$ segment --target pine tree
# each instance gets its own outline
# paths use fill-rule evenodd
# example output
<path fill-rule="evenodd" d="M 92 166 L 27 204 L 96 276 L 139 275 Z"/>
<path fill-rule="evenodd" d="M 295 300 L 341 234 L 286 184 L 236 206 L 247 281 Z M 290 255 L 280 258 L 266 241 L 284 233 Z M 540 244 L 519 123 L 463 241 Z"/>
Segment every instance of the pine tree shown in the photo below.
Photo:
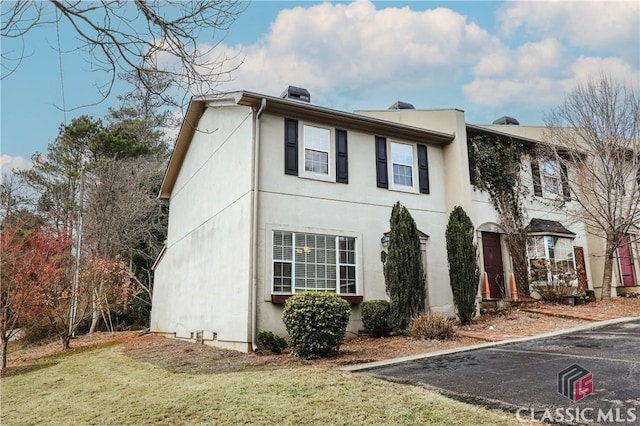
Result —
<path fill-rule="evenodd" d="M 407 209 L 398 202 L 393 206 L 390 222 L 390 229 L 387 259 L 384 268 L 386 291 L 390 299 L 390 310 L 389 325 L 400 330 L 406 330 L 412 317 L 416 316 L 423 312 L 425 307 L 425 279 L 419 235 L 415 222 Z"/>
<path fill-rule="evenodd" d="M 445 234 L 449 267 L 449 276 L 455 304 L 460 322 L 464 325 L 471 323 L 476 311 L 476 298 L 480 277 L 479 269 L 477 261 L 477 245 L 474 241 L 474 226 L 462 207 L 456 206 L 450 215 Z"/>

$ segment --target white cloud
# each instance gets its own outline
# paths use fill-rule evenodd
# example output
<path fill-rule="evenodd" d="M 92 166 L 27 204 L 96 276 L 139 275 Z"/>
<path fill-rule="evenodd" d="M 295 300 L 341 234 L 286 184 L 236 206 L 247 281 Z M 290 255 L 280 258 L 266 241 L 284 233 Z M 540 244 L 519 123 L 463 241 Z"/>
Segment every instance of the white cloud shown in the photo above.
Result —
<path fill-rule="evenodd" d="M 502 105 L 531 105 L 543 107 L 553 107 L 562 102 L 566 93 L 576 88 L 578 84 L 583 83 L 590 79 L 597 78 L 603 74 L 611 76 L 614 80 L 627 85 L 633 85 L 638 91 L 638 82 L 640 82 L 640 71 L 632 67 L 619 58 L 605 58 L 580 56 L 571 63 L 567 64 L 565 73 L 545 77 L 543 72 L 536 73 L 536 76 L 532 76 L 522 71 L 512 76 L 504 74 L 497 76 L 480 76 L 463 87 L 463 93 L 471 102 L 481 105 L 495 106 Z M 518 64 L 515 68 L 524 64 L 517 59 L 513 62 Z"/>
<path fill-rule="evenodd" d="M 534 105 L 538 106 L 555 105 L 562 99 L 563 91 L 563 82 L 547 78 L 538 77 L 529 79 L 496 79 L 482 78 L 476 79 L 463 87 L 463 92 L 467 99 L 474 103 L 481 105 L 493 106 L 506 105 Z"/>
<path fill-rule="evenodd" d="M 560 103 L 566 93 L 587 77 L 605 72 L 628 81 L 638 77 L 638 5 L 634 3 L 537 2 L 506 2 L 498 12 L 503 31 L 494 35 L 458 12 L 443 7 L 416 12 L 407 6 L 378 9 L 374 3 L 367 0 L 348 4 L 327 2 L 306 7 L 299 6 L 281 10 L 266 34 L 255 43 L 235 46 L 221 44 L 212 51 L 211 59 L 225 56 L 243 63 L 232 75 L 232 81 L 219 86 L 222 91 L 241 89 L 277 95 L 289 84 L 310 89 L 313 102 L 349 110 L 356 103 L 364 101 L 372 108 L 371 99 L 389 98 L 389 103 L 400 98 L 416 103 L 422 98 L 430 99 L 418 108 L 433 105 L 462 108 L 471 111 L 479 105 L 543 111 Z"/>
<path fill-rule="evenodd" d="M 2 154 L 0 158 L 0 163 L 2 175 L 6 173 L 10 173 L 14 169 L 31 169 L 32 165 L 31 161 L 24 158 L 20 156 L 11 156 L 6 154 Z"/>
<path fill-rule="evenodd" d="M 640 77 L 640 70 L 634 69 L 630 65 L 619 58 L 605 58 L 580 56 L 571 66 L 571 70 L 573 74 L 575 83 L 586 81 L 591 78 L 597 78 L 602 74 L 607 74 L 615 80 L 626 84 L 634 86 L 636 91 L 639 91 Z M 573 84 L 570 88 L 576 87 Z"/>
<path fill-rule="evenodd" d="M 594 2 L 580 1 L 550 1 L 540 2 L 524 1 L 522 2 L 508 2 L 499 14 L 504 35 L 512 35 L 518 28 L 523 28 L 528 32 L 543 38 L 550 35 L 570 41 L 572 45 L 588 48 L 608 48 L 617 51 L 635 49 L 636 55 L 640 38 L 640 4 L 636 1 L 598 1 Z"/>
<path fill-rule="evenodd" d="M 412 87 L 418 90 L 456 82 L 461 76 L 465 68 L 478 61 L 483 53 L 496 49 L 500 41 L 474 23 L 468 22 L 466 17 L 446 8 L 440 8 L 417 12 L 406 7 L 378 9 L 369 0 L 347 4 L 325 3 L 304 8 L 298 7 L 281 11 L 265 37 L 255 44 L 246 46 L 222 46 L 225 51 L 217 50 L 216 54 L 243 57 L 245 61 L 234 76 L 233 87 L 269 93 L 279 93 L 289 84 L 304 86 L 315 92 L 337 90 L 355 91 L 359 89 L 380 90 L 391 87 L 397 88 Z"/>
<path fill-rule="evenodd" d="M 496 52 L 489 52 L 479 60 L 473 69 L 474 73 L 479 76 L 511 76 L 530 77 L 546 75 L 555 73 L 564 66 L 565 59 L 565 54 L 564 49 L 558 41 L 552 38 L 547 38 L 539 42 L 531 42 L 523 44 L 513 51 L 505 47 Z"/>

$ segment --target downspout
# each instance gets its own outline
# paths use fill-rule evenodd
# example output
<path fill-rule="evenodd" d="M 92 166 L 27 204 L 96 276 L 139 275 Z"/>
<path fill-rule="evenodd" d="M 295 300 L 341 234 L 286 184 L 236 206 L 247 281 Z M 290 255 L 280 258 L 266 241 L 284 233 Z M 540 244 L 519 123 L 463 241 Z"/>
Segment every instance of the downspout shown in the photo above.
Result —
<path fill-rule="evenodd" d="M 260 141 L 260 127 L 261 129 L 260 119 L 263 112 L 266 107 L 266 99 L 262 98 L 260 107 L 255 118 L 254 149 L 252 173 L 253 173 L 252 191 L 252 223 L 251 238 L 252 250 L 251 273 L 252 278 L 251 293 L 251 335 L 252 349 L 255 353 L 258 349 L 257 344 L 257 299 L 258 295 L 257 260 L 258 250 L 257 246 L 258 238 L 258 205 L 259 163 Z"/>

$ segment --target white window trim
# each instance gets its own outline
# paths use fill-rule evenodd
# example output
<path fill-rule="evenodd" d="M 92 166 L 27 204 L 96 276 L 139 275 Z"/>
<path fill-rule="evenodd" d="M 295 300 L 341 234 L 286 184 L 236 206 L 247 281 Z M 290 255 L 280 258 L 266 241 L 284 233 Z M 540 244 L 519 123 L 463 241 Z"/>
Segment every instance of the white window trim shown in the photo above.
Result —
<path fill-rule="evenodd" d="M 362 245 L 363 235 L 358 232 L 321 228 L 272 224 L 265 224 L 266 237 L 265 254 L 265 279 L 269 281 L 264 284 L 264 301 L 271 301 L 271 295 L 286 295 L 295 294 L 295 285 L 292 280 L 292 293 L 275 292 L 273 286 L 274 265 L 273 252 L 273 239 L 274 231 L 283 231 L 297 233 L 329 235 L 339 237 L 346 237 L 355 238 L 355 251 L 356 289 L 356 293 L 340 293 L 339 268 L 340 263 L 336 263 L 337 270 L 336 279 L 336 294 L 346 296 L 363 296 L 363 268 Z M 295 277 L 295 265 L 292 265 L 292 277 Z M 340 255 L 336 249 L 336 256 Z M 336 237 L 336 245 L 339 241 Z M 340 247 L 337 244 L 336 248 Z"/>
<path fill-rule="evenodd" d="M 389 189 L 395 191 L 414 193 L 419 194 L 419 183 L 417 151 L 417 145 L 415 144 L 392 140 L 391 139 L 387 145 L 387 158 L 389 159 L 387 163 L 388 173 Z M 411 147 L 412 153 L 412 186 L 399 185 L 394 183 L 393 169 L 392 144 L 405 145 Z"/>
<path fill-rule="evenodd" d="M 571 253 L 574 254 L 574 240 L 566 236 L 554 235 L 546 234 L 544 235 L 532 235 L 528 238 L 534 238 L 541 237 L 543 238 L 544 254 L 544 260 L 551 261 L 549 250 L 549 246 L 546 239 L 555 237 L 560 238 L 567 239 L 571 241 Z M 547 282 L 550 284 L 554 282 L 554 280 L 551 271 L 547 268 Z M 529 273 L 531 273 L 531 260 L 540 258 L 535 258 L 529 257 L 529 253 L 527 253 Z M 573 262 L 573 268 L 576 272 L 576 267 L 575 254 L 572 258 Z"/>
<path fill-rule="evenodd" d="M 560 165 L 557 160 L 547 159 L 540 159 L 538 162 L 539 166 L 540 180 L 542 190 L 542 194 L 543 198 L 551 199 L 555 199 L 563 197 L 563 191 L 561 175 Z M 552 192 L 548 190 L 545 180 L 546 176 L 550 179 L 555 179 L 557 182 L 557 192 Z M 545 172 L 544 164 L 549 162 L 554 163 L 557 176 L 553 177 Z"/>
<path fill-rule="evenodd" d="M 325 181 L 335 183 L 335 130 L 331 128 L 313 123 L 305 122 L 299 122 L 299 127 L 298 168 L 298 175 L 299 177 Z M 306 147 L 304 133 L 304 127 L 306 126 L 327 130 L 329 133 L 328 169 L 328 174 L 319 173 L 307 171 L 305 165 L 305 155 Z"/>

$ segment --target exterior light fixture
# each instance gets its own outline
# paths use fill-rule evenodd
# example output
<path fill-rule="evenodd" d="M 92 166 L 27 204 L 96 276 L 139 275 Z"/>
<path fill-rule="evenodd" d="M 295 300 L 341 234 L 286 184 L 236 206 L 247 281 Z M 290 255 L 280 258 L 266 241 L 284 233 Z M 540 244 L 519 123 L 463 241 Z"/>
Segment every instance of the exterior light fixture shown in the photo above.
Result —
<path fill-rule="evenodd" d="M 387 235 L 383 235 L 381 239 L 381 242 L 382 246 L 386 248 L 388 245 L 389 241 L 389 237 Z"/>

